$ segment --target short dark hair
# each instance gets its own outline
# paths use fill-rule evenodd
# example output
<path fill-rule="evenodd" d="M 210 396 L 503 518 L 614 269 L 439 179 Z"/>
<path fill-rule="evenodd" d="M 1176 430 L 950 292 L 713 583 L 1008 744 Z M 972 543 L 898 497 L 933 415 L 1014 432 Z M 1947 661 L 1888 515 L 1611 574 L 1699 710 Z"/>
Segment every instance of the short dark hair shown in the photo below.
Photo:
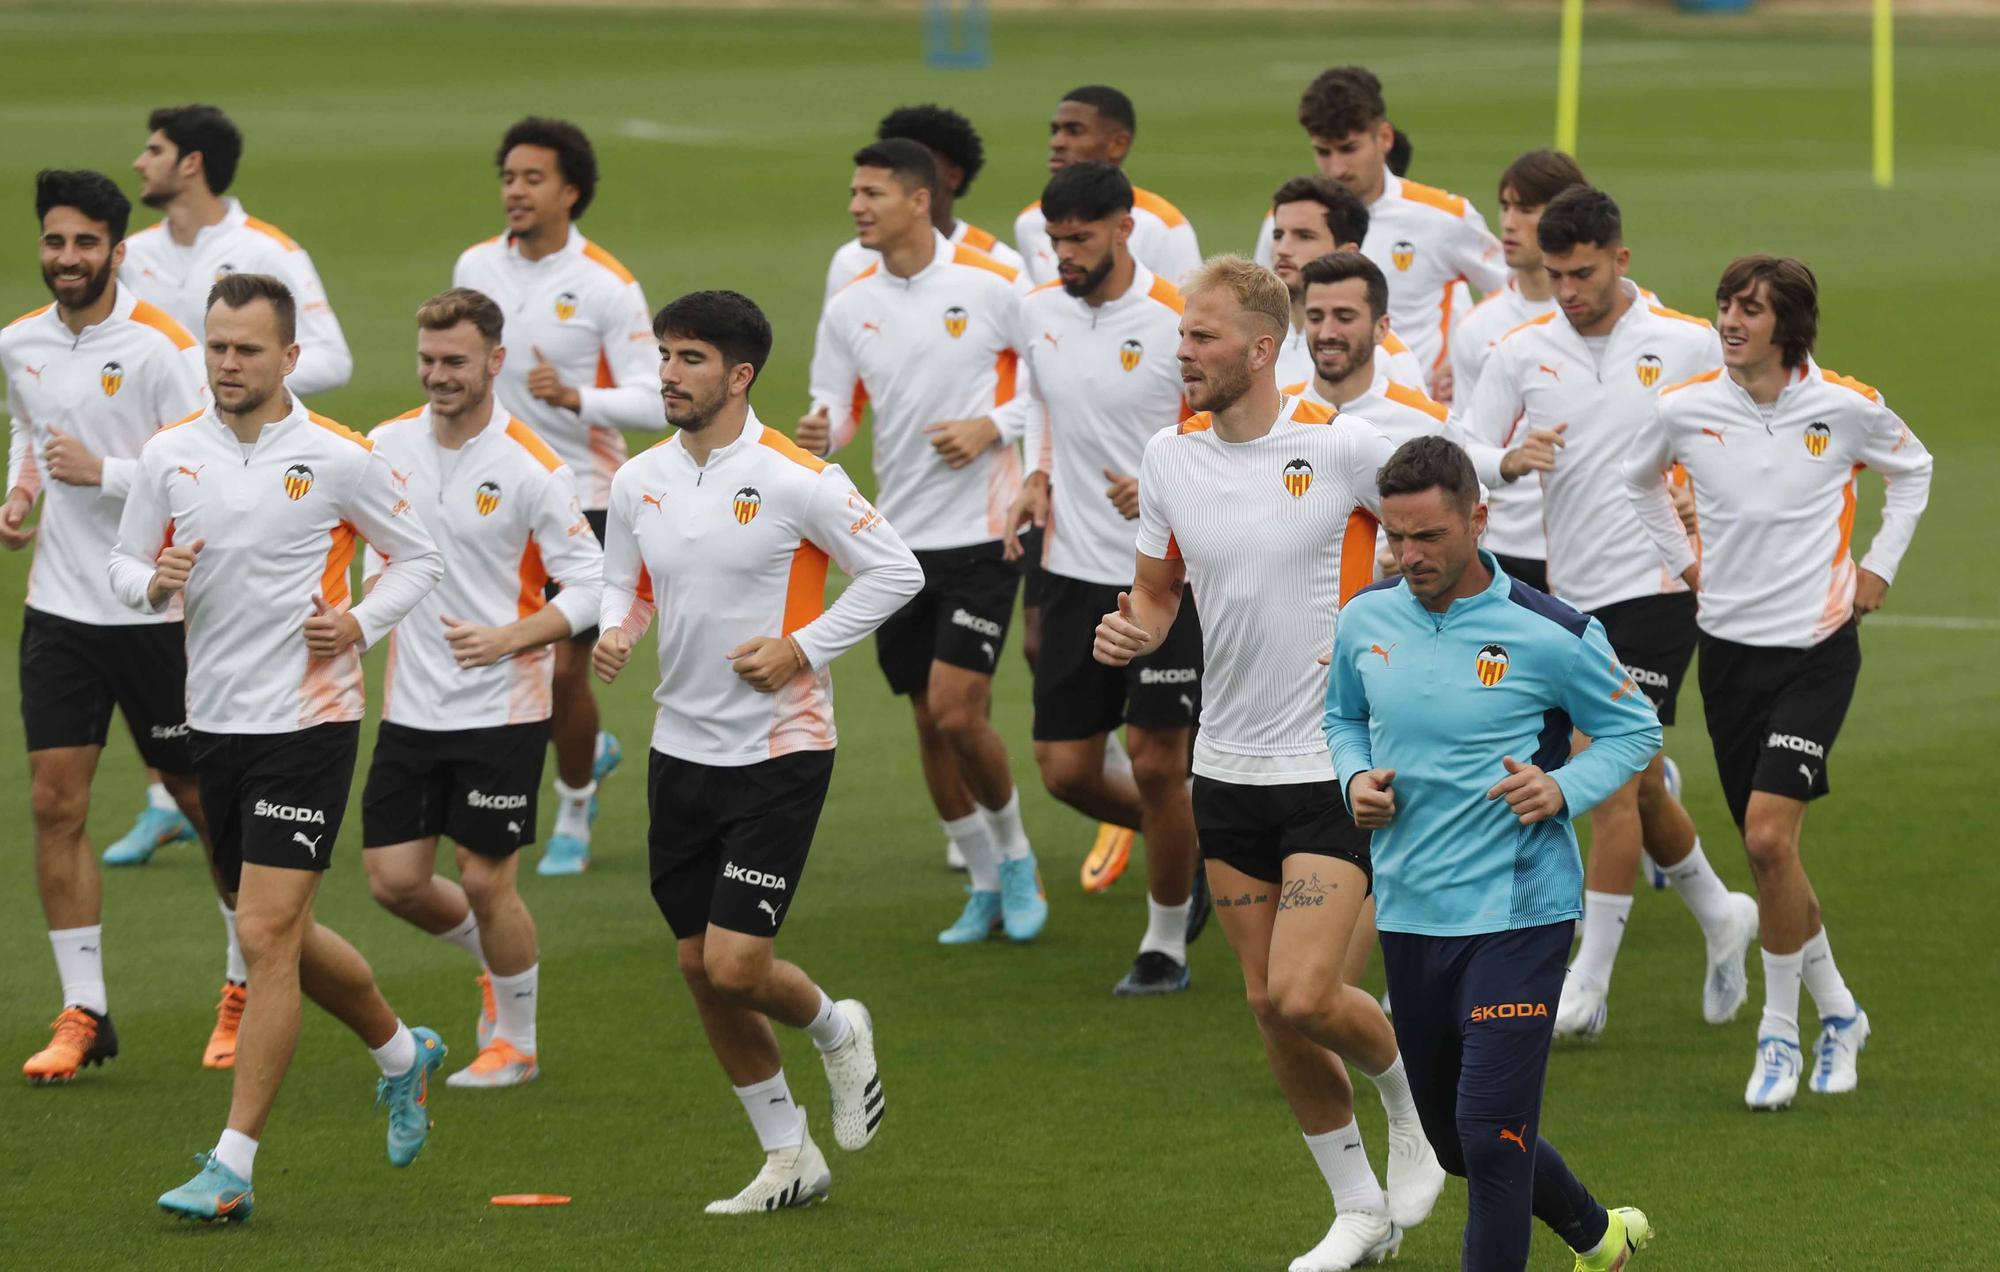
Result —
<path fill-rule="evenodd" d="M 230 273 L 217 280 L 210 289 L 204 313 L 220 303 L 232 309 L 240 309 L 260 299 L 269 302 L 275 311 L 281 344 L 290 345 L 296 340 L 296 302 L 290 289 L 280 280 L 272 276 L 252 273 Z"/>
<path fill-rule="evenodd" d="M 1364 67 L 1348 66 L 1327 69 L 1315 78 L 1303 92 L 1298 107 L 1298 121 L 1310 136 L 1336 139 L 1373 128 L 1387 116 L 1380 79 Z"/>
<path fill-rule="evenodd" d="M 1361 243 L 1365 237 L 1370 219 L 1368 208 L 1347 186 L 1330 177 L 1315 174 L 1291 178 L 1281 185 L 1272 196 L 1273 209 L 1294 202 L 1316 202 L 1323 208 L 1328 229 L 1336 243 Z"/>
<path fill-rule="evenodd" d="M 1071 164 L 1053 173 L 1042 191 L 1040 203 L 1045 221 L 1098 221 L 1130 212 L 1134 205 L 1133 189 L 1129 179 L 1118 166 L 1103 161 L 1086 161 Z"/>
<path fill-rule="evenodd" d="M 36 211 L 39 224 L 54 207 L 70 207 L 108 227 L 110 243 L 114 246 L 125 237 L 131 210 L 130 201 L 111 178 L 95 170 L 62 170 L 44 169 L 36 175 Z"/>
<path fill-rule="evenodd" d="M 1496 191 L 1502 198 L 1511 187 L 1518 203 L 1526 207 L 1545 207 L 1566 190 L 1589 183 L 1575 159 L 1563 151 L 1547 148 L 1539 148 L 1520 154 L 1501 174 Z"/>
<path fill-rule="evenodd" d="M 462 323 L 472 323 L 489 347 L 500 343 L 504 330 L 504 315 L 498 304 L 485 294 L 471 288 L 453 287 L 434 296 L 421 305 L 415 315 L 420 329 L 445 332 Z"/>
<path fill-rule="evenodd" d="M 910 193 L 921 187 L 936 197 L 940 189 L 940 180 L 935 160 L 929 148 L 919 142 L 904 138 L 885 138 L 863 147 L 854 153 L 853 162 L 856 167 L 871 167 L 889 170 Z"/>
<path fill-rule="evenodd" d="M 1406 132 L 1392 126 L 1392 140 L 1391 145 L 1385 157 L 1385 164 L 1392 174 L 1401 178 L 1407 174 L 1414 155 L 1414 143 Z"/>
<path fill-rule="evenodd" d="M 1301 269 L 1302 286 L 1309 288 L 1316 284 L 1331 284 L 1358 278 L 1364 280 L 1372 317 L 1379 321 L 1388 311 L 1389 290 L 1386 278 L 1376 264 L 1358 251 L 1342 250 L 1328 253 L 1306 263 Z"/>
<path fill-rule="evenodd" d="M 575 124 L 565 120 L 529 115 L 518 121 L 505 132 L 495 155 L 496 168 L 504 169 L 509 152 L 517 146 L 530 145 L 549 149 L 556 154 L 558 168 L 564 181 L 578 191 L 578 197 L 569 214 L 572 221 L 581 220 L 593 198 L 599 174 L 594 148 L 586 134 Z"/>
<path fill-rule="evenodd" d="M 1618 204 L 1607 194 L 1586 184 L 1572 187 L 1555 196 L 1545 207 L 1538 225 L 1538 243 L 1544 253 L 1567 254 L 1581 243 L 1601 247 L 1616 247 L 1622 243 L 1622 217 Z"/>
<path fill-rule="evenodd" d="M 675 336 L 711 344 L 721 352 L 727 368 L 748 362 L 753 368 L 753 385 L 770 353 L 774 337 L 769 321 L 752 299 L 731 290 L 705 290 L 684 294 L 665 305 L 654 317 L 653 330 L 657 339 Z"/>
<path fill-rule="evenodd" d="M 952 193 L 954 197 L 964 196 L 985 162 L 982 140 L 969 119 L 959 112 L 933 104 L 897 108 L 882 118 L 878 126 L 877 139 L 903 138 L 917 142 L 949 160 L 961 170 L 961 178 Z"/>
<path fill-rule="evenodd" d="M 1136 136 L 1136 110 L 1129 96 L 1116 88 L 1104 85 L 1084 85 L 1063 94 L 1062 101 L 1079 103 L 1091 106 L 1102 116 L 1122 126 L 1128 132 Z"/>
<path fill-rule="evenodd" d="M 1817 283 L 1812 271 L 1801 260 L 1756 254 L 1737 258 L 1726 268 L 1716 289 L 1717 305 L 1753 289 L 1758 282 L 1766 283 L 1775 324 L 1774 337 L 1780 348 L 1784 367 L 1791 368 L 1802 366 L 1816 344 L 1818 318 Z"/>
<path fill-rule="evenodd" d="M 194 153 L 202 153 L 204 177 L 210 191 L 217 196 L 225 193 L 232 183 L 245 145 L 241 132 L 223 111 L 213 105 L 190 104 L 182 106 L 158 108 L 149 113 L 148 130 L 162 132 L 176 147 L 181 157 Z"/>
<path fill-rule="evenodd" d="M 1403 443 L 1377 473 L 1377 485 L 1381 497 L 1417 493 L 1434 488 L 1440 489 L 1460 511 L 1467 511 L 1478 501 L 1480 485 L 1472 461 L 1464 449 L 1443 435 L 1433 433 L 1419 436 Z"/>

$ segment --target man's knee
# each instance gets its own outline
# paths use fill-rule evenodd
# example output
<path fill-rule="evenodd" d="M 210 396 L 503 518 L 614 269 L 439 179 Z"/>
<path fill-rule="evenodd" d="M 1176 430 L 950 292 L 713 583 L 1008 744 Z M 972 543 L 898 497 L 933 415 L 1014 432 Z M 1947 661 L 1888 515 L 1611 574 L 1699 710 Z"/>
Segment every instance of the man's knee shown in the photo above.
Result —
<path fill-rule="evenodd" d="M 1746 853 L 1753 872 L 1761 878 L 1781 873 L 1795 865 L 1798 855 L 1797 843 L 1791 834 L 1779 826 L 1758 823 L 1753 821 L 1745 828 L 1744 837 Z"/>
<path fill-rule="evenodd" d="M 1156 734 L 1134 729 L 1129 734 L 1129 748 L 1134 781 L 1142 797 L 1150 804 L 1185 790 L 1189 772 L 1189 759 L 1185 734 L 1179 730 Z"/>
<path fill-rule="evenodd" d="M 364 852 L 364 863 L 371 895 L 378 904 L 392 912 L 400 913 L 419 903 L 422 895 L 431 886 L 432 872 L 430 864 L 411 855 L 384 850 Z"/>
<path fill-rule="evenodd" d="M 1280 1018 L 1295 1029 L 1308 1030 L 1338 1029 L 1341 1023 L 1340 986 L 1337 976 L 1332 980 L 1310 973 L 1291 972 L 1281 977 L 1274 976 L 1270 991 Z"/>
<path fill-rule="evenodd" d="M 933 692 L 927 699 L 928 710 L 938 732 L 948 739 L 962 739 L 991 728 L 987 718 L 985 694 L 972 691 L 955 691 L 946 693 Z"/>
<path fill-rule="evenodd" d="M 740 948 L 735 942 L 723 943 L 708 942 L 704 951 L 703 968 L 708 985 L 718 998 L 740 1002 L 753 999 L 764 984 L 770 969 L 770 955 L 768 949 Z"/>
<path fill-rule="evenodd" d="M 1036 759 L 1045 788 L 1051 796 L 1068 805 L 1076 806 L 1088 801 L 1095 795 L 1102 780 L 1102 765 L 1093 766 L 1079 762 L 1072 748 L 1038 745 Z"/>
<path fill-rule="evenodd" d="M 303 925 L 297 916 L 280 913 L 239 909 L 236 918 L 236 928 L 239 946 L 247 963 L 253 966 L 269 961 L 296 966 L 303 941 Z"/>
<path fill-rule="evenodd" d="M 36 774 L 31 784 L 31 807 L 36 827 L 45 836 L 62 837 L 79 835 L 83 832 L 88 812 L 88 782 L 71 782 L 59 774 Z"/>
<path fill-rule="evenodd" d="M 460 880 L 469 904 L 476 914 L 489 914 L 507 903 L 515 892 L 513 873 L 505 863 L 498 863 L 467 853 L 460 870 Z"/>

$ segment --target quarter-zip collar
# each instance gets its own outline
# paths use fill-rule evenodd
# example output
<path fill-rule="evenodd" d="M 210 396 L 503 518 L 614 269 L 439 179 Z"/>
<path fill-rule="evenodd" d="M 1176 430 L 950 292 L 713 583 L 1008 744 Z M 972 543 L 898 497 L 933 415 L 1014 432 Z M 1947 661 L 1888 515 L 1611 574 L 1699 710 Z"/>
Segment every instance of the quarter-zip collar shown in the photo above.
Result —
<path fill-rule="evenodd" d="M 1607 353 L 1622 340 L 1636 324 L 1644 320 L 1646 308 L 1649 303 L 1630 279 L 1620 279 L 1619 288 L 1630 301 L 1625 311 L 1606 334 L 1607 342 L 1606 346 Z M 1557 306 L 1557 320 L 1550 325 L 1561 330 L 1558 338 L 1566 344 L 1571 354 L 1593 368 L 1601 379 L 1601 370 L 1584 337 Z"/>
<path fill-rule="evenodd" d="M 114 289 L 113 307 L 100 322 L 86 326 L 79 332 L 72 332 L 60 316 L 60 304 L 50 303 L 41 317 L 74 350 L 93 335 L 109 327 L 116 322 L 129 319 L 139 300 L 138 294 L 130 288 L 120 286 L 115 277 L 108 285 Z"/>
<path fill-rule="evenodd" d="M 747 411 L 744 427 L 738 437 L 726 445 L 711 450 L 705 463 L 697 464 L 681 439 L 678 431 L 666 446 L 674 454 L 676 463 L 693 474 L 698 484 L 708 474 L 718 471 L 750 448 L 760 445 L 764 427 L 753 408 Z"/>
<path fill-rule="evenodd" d="M 1407 580 L 1399 580 L 1396 587 L 1410 605 L 1439 631 L 1456 619 L 1498 601 L 1505 601 L 1511 590 L 1512 580 L 1501 568 L 1496 558 L 1485 549 L 1477 549 L 1478 558 L 1492 572 L 1492 578 L 1488 587 L 1472 595 L 1458 598 L 1442 613 L 1431 611 L 1410 591 Z"/>

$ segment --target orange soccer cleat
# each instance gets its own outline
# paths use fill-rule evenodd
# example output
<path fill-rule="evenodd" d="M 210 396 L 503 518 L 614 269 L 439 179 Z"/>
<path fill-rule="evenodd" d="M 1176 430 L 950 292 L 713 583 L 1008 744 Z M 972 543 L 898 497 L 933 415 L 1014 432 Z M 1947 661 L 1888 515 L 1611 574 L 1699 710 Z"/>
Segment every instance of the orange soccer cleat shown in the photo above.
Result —
<path fill-rule="evenodd" d="M 470 1065 L 447 1078 L 447 1085 L 456 1088 L 495 1088 L 522 1085 L 535 1079 L 539 1073 L 537 1057 L 523 1053 L 504 1039 L 496 1039 L 483 1049 Z"/>
<path fill-rule="evenodd" d="M 233 1069 L 240 1022 L 247 996 L 246 986 L 226 979 L 216 1010 L 217 1020 L 203 1055 L 202 1066 L 213 1069 Z"/>
<path fill-rule="evenodd" d="M 54 1035 L 49 1045 L 29 1059 L 23 1066 L 23 1074 L 34 1086 L 66 1083 L 73 1079 L 79 1069 L 116 1057 L 118 1050 L 116 1034 L 108 1016 L 85 1008 L 72 1006 L 65 1009 L 52 1024 Z"/>
<path fill-rule="evenodd" d="M 1132 830 L 1109 823 L 1100 823 L 1094 843 L 1081 868 L 1081 885 L 1086 892 L 1099 893 L 1108 890 L 1122 875 L 1128 866 L 1135 835 Z"/>

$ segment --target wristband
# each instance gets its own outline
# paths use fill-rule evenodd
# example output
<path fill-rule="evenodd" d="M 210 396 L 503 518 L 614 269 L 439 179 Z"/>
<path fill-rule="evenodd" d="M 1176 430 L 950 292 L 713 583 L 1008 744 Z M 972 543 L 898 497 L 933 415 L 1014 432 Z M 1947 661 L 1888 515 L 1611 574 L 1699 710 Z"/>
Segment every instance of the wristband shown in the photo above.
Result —
<path fill-rule="evenodd" d="M 797 662 L 797 670 L 804 671 L 811 669 L 811 664 L 802 647 L 795 637 L 789 634 L 784 637 Z"/>

